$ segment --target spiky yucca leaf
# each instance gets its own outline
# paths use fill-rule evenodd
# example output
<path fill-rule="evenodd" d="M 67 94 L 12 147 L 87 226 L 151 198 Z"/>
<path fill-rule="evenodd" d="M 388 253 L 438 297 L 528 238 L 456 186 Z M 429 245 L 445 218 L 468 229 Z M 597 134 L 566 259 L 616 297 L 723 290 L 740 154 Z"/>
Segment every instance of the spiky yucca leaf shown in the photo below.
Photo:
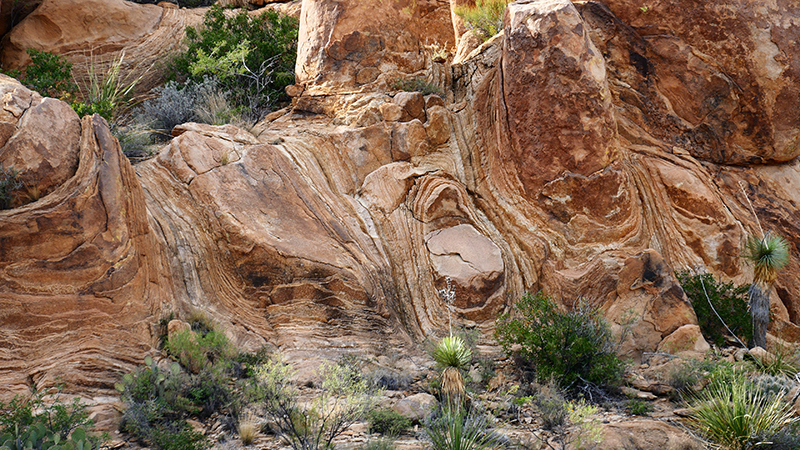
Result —
<path fill-rule="evenodd" d="M 433 352 L 433 358 L 439 366 L 444 368 L 453 367 L 457 369 L 461 369 L 467 366 L 471 360 L 471 352 L 462 339 L 456 336 L 444 337 L 436 346 Z"/>
<path fill-rule="evenodd" d="M 728 383 L 713 382 L 701 392 L 690 404 L 690 414 L 687 424 L 710 440 L 729 450 L 741 450 L 750 437 L 762 434 L 771 435 L 792 424 L 797 420 L 793 416 L 791 405 L 783 400 L 783 395 L 765 396 L 761 390 L 757 389 L 743 376 L 737 376 Z"/>
<path fill-rule="evenodd" d="M 754 264 L 754 281 L 758 283 L 772 284 L 775 280 L 777 275 L 777 271 L 784 267 L 789 259 L 789 243 L 781 236 L 767 232 L 762 239 L 754 235 L 750 235 L 747 240 L 745 250 L 745 257 Z"/>

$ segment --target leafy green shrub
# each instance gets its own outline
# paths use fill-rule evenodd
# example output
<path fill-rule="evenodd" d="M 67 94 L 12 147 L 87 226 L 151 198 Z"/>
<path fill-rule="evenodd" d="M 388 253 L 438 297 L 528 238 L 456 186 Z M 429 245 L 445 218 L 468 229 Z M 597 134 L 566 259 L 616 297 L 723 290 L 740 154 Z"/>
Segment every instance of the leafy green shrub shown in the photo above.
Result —
<path fill-rule="evenodd" d="M 639 399 L 631 399 L 627 401 L 626 408 L 629 414 L 633 415 L 646 416 L 650 414 L 653 410 L 653 405 L 649 402 Z"/>
<path fill-rule="evenodd" d="M 398 413 L 391 409 L 385 408 L 381 408 L 367 412 L 367 417 L 370 433 L 378 433 L 390 436 L 397 436 L 412 426 L 412 420 L 409 418 Z"/>
<path fill-rule="evenodd" d="M 212 366 L 214 362 L 232 358 L 235 353 L 224 333 L 212 330 L 202 335 L 191 330 L 184 330 L 176 333 L 169 339 L 165 346 L 165 350 L 191 372 L 198 373 L 203 369 Z"/>
<path fill-rule="evenodd" d="M 436 94 L 441 95 L 441 89 L 437 86 L 421 78 L 414 78 L 407 80 L 396 80 L 391 84 L 391 88 L 394 89 L 409 92 L 420 92 L 424 95 Z"/>
<path fill-rule="evenodd" d="M 154 363 L 151 357 L 146 357 L 144 366 L 124 376 L 122 382 L 115 387 L 122 392 L 122 400 L 126 406 L 122 416 L 121 429 L 132 434 L 143 441 L 162 450 L 201 450 L 208 447 L 208 441 L 202 434 L 195 431 L 187 424 L 186 417 L 203 412 L 203 405 L 197 405 L 198 395 L 192 391 L 196 386 L 192 376 L 183 372 L 177 363 L 173 363 L 168 370 L 164 370 Z"/>
<path fill-rule="evenodd" d="M 252 17 L 243 10 L 231 16 L 226 15 L 221 7 L 213 6 L 204 17 L 203 26 L 199 28 L 187 27 L 186 32 L 187 50 L 175 59 L 173 66 L 176 76 L 200 84 L 206 78 L 213 78 L 219 83 L 220 91 L 229 94 L 228 101 L 245 112 L 256 115 L 256 120 L 276 104 L 287 99 L 284 89 L 287 85 L 294 83 L 294 68 L 296 56 L 298 24 L 297 19 L 269 10 L 256 17 Z"/>
<path fill-rule="evenodd" d="M 724 382 L 712 382 L 690 401 L 690 413 L 687 424 L 712 442 L 732 450 L 739 450 L 745 448 L 746 443 L 755 436 L 773 436 L 796 422 L 790 405 L 779 396 L 770 398 L 766 396 L 745 377 L 741 374 Z"/>
<path fill-rule="evenodd" d="M 431 443 L 434 450 L 478 450 L 498 448 L 503 448 L 506 444 L 505 439 L 491 428 L 486 416 L 473 409 L 444 407 L 440 406 L 425 419 L 425 434 Z"/>
<path fill-rule="evenodd" d="M 580 302 L 573 311 L 561 312 L 550 297 L 540 292 L 535 295 L 527 294 L 515 305 L 514 315 L 505 314 L 498 318 L 496 336 L 506 353 L 517 355 L 523 367 L 532 367 L 538 380 L 543 383 L 552 378 L 564 388 L 571 388 L 581 381 L 601 386 L 615 386 L 620 383 L 624 365 L 615 353 L 610 329 L 598 310 Z M 514 345 L 519 345 L 519 350 L 511 350 Z"/>
<path fill-rule="evenodd" d="M 0 210 L 11 208 L 15 197 L 13 193 L 15 191 L 22 188 L 23 185 L 19 178 L 19 172 L 12 167 L 5 169 L 0 161 Z"/>
<path fill-rule="evenodd" d="M 456 6 L 454 12 L 459 16 L 464 19 L 466 27 L 474 32 L 485 41 L 497 34 L 503 29 L 503 15 L 507 4 L 507 0 L 476 0 L 476 4 L 474 7 L 466 6 Z"/>
<path fill-rule="evenodd" d="M 0 450 L 48 450 L 87 450 L 98 449 L 108 439 L 107 435 L 99 436 L 87 434 L 86 429 L 92 425 L 85 407 L 76 397 L 71 404 L 63 404 L 54 394 L 51 399 L 41 391 L 33 391 L 29 398 L 15 397 L 7 404 L 0 401 Z"/>
<path fill-rule="evenodd" d="M 44 52 L 30 48 L 25 51 L 31 58 L 31 62 L 21 73 L 10 73 L 10 75 L 18 77 L 22 83 L 32 88 L 44 96 L 56 98 L 62 98 L 74 92 L 76 88 L 72 81 L 72 64 L 68 62 L 62 57 L 49 52 Z"/>
<path fill-rule="evenodd" d="M 733 282 L 725 283 L 714 279 L 713 275 L 708 273 L 694 274 L 687 271 L 683 271 L 675 274 L 694 309 L 698 319 L 698 323 L 705 338 L 710 342 L 718 346 L 723 346 L 725 342 L 725 337 L 729 334 L 725 327 L 726 324 L 737 337 L 746 342 L 752 339 L 753 327 L 747 304 L 747 286 L 735 286 Z"/>
<path fill-rule="evenodd" d="M 292 369 L 277 356 L 260 367 L 256 372 L 256 384 L 251 388 L 250 397 L 261 404 L 276 433 L 284 439 L 295 450 L 314 450 L 322 448 L 331 448 L 333 439 L 354 423 L 364 418 L 368 412 L 374 408 L 377 393 L 352 365 L 322 363 L 320 367 L 320 374 L 322 378 L 321 391 L 309 404 L 299 404 L 297 388 L 291 384 Z"/>

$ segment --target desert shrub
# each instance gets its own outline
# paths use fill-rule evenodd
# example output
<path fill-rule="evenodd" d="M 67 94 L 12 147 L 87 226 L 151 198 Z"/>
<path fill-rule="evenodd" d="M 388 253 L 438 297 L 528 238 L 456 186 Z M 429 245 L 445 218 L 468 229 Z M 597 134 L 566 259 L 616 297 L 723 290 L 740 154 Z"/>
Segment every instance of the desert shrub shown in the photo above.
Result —
<path fill-rule="evenodd" d="M 125 55 L 124 50 L 119 56 L 114 58 L 105 70 L 100 69 L 102 65 L 100 61 L 91 60 L 88 69 L 88 80 L 78 85 L 81 100 L 72 102 L 72 107 L 80 116 L 98 114 L 110 122 L 115 121 L 120 114 L 127 112 L 133 103 L 132 97 L 134 89 L 142 77 L 135 78 L 124 75 L 122 71 Z"/>
<path fill-rule="evenodd" d="M 746 448 L 747 442 L 756 436 L 773 436 L 796 422 L 790 405 L 779 396 L 771 397 L 767 396 L 753 385 L 745 376 L 739 374 L 732 379 L 721 382 L 713 381 L 690 401 L 690 414 L 687 420 L 689 426 L 711 441 L 727 449 L 738 450 Z"/>
<path fill-rule="evenodd" d="M 793 378 L 800 370 L 800 359 L 797 350 L 787 346 L 779 345 L 772 349 L 772 351 L 766 358 L 753 358 L 756 365 L 756 369 L 762 373 L 770 375 L 783 376 Z"/>
<path fill-rule="evenodd" d="M 686 361 L 672 370 L 667 376 L 667 382 L 675 391 L 676 398 L 682 398 L 688 394 L 690 395 L 695 394 L 708 384 L 713 382 L 720 383 L 725 383 L 738 377 L 740 372 L 747 370 L 752 366 L 748 365 L 738 365 L 722 360 L 709 359 L 703 360 L 696 360 L 692 359 Z"/>
<path fill-rule="evenodd" d="M 638 399 L 629 399 L 626 404 L 626 408 L 629 414 L 633 415 L 646 416 L 650 414 L 653 410 L 653 405 L 649 402 L 644 400 Z"/>
<path fill-rule="evenodd" d="M 17 395 L 8 403 L 0 402 L 0 450 L 43 450 L 47 449 L 60 450 L 69 450 L 80 449 L 87 450 L 98 449 L 108 439 L 108 435 L 100 436 L 87 434 L 86 430 L 93 425 L 85 408 L 78 397 L 66 404 L 61 402 L 56 395 L 48 396 L 42 391 L 34 390 L 28 399 Z"/>
<path fill-rule="evenodd" d="M 170 131 L 177 125 L 188 122 L 193 121 L 195 114 L 195 91 L 192 84 L 182 85 L 174 81 L 169 81 L 163 86 L 155 90 L 156 97 L 146 101 L 142 104 L 142 110 L 140 115 L 142 121 L 152 120 L 154 128 L 162 130 Z"/>
<path fill-rule="evenodd" d="M 352 365 L 323 363 L 319 368 L 322 381 L 319 394 L 309 403 L 301 404 L 298 400 L 298 391 L 290 380 L 293 373 L 291 367 L 277 356 L 256 370 L 256 381 L 249 394 L 252 399 L 260 404 L 277 434 L 281 437 L 295 450 L 314 450 L 322 448 L 331 448 L 333 439 L 345 431 L 349 426 L 365 417 L 368 411 L 374 408 L 377 393 Z"/>
<path fill-rule="evenodd" d="M 30 48 L 25 51 L 31 58 L 31 63 L 20 72 L 9 73 L 9 75 L 19 78 L 22 83 L 38 92 L 43 96 L 58 98 L 62 98 L 74 92 L 76 88 L 72 81 L 72 64 L 68 62 L 62 57 L 49 52 L 45 52 Z"/>
<path fill-rule="evenodd" d="M 19 178 L 19 172 L 12 167 L 5 169 L 1 161 L 0 164 L 0 210 L 11 208 L 14 200 L 14 196 L 13 192 L 22 188 L 23 185 Z"/>
<path fill-rule="evenodd" d="M 395 450 L 396 447 L 394 443 L 391 439 L 378 439 L 376 440 L 370 440 L 367 444 L 360 448 L 362 450 Z"/>
<path fill-rule="evenodd" d="M 441 89 L 436 85 L 421 78 L 411 78 L 413 79 L 404 80 L 400 79 L 396 80 L 391 84 L 391 88 L 394 89 L 409 92 L 420 92 L 424 95 L 436 94 L 441 95 Z"/>
<path fill-rule="evenodd" d="M 173 363 L 166 371 L 160 367 L 148 356 L 144 366 L 124 376 L 122 381 L 115 386 L 121 393 L 122 400 L 126 407 L 123 412 L 120 428 L 148 444 L 163 450 L 200 450 L 208 447 L 208 441 L 202 434 L 195 431 L 187 424 L 186 419 L 203 411 L 203 406 L 197 404 L 198 395 L 190 391 L 196 386 L 192 376 L 182 371 L 178 363 Z"/>
<path fill-rule="evenodd" d="M 367 418 L 370 433 L 377 433 L 389 436 L 397 436 L 412 426 L 412 419 L 402 415 L 391 409 L 385 408 L 381 408 L 367 412 Z"/>
<path fill-rule="evenodd" d="M 176 58 L 172 66 L 177 77 L 201 84 L 205 78 L 213 78 L 220 84 L 220 92 L 228 93 L 227 101 L 251 114 L 257 119 L 279 102 L 287 100 L 284 88 L 294 82 L 294 66 L 296 57 L 298 20 L 271 10 L 253 18 L 243 10 L 233 15 L 226 15 L 222 8 L 214 6 L 204 16 L 203 26 L 199 28 L 187 27 L 186 32 L 187 50 Z"/>
<path fill-rule="evenodd" d="M 459 16 L 464 19 L 466 27 L 474 32 L 485 41 L 502 31 L 503 27 L 503 15 L 507 4 L 507 0 L 476 0 L 476 4 L 474 7 L 466 6 L 457 6 L 454 11 Z"/>
<path fill-rule="evenodd" d="M 391 390 L 395 391 L 408 389 L 414 379 L 409 375 L 392 369 L 382 368 L 377 368 L 366 375 L 370 380 L 373 385 L 381 389 Z"/>
<path fill-rule="evenodd" d="M 565 425 L 569 416 L 568 404 L 562 393 L 555 382 L 551 381 L 546 384 L 539 387 L 538 392 L 529 399 L 539 414 L 542 421 L 542 426 L 547 430 L 553 430 Z"/>
<path fill-rule="evenodd" d="M 795 450 L 800 449 L 800 430 L 795 426 L 790 426 L 773 433 L 757 433 L 749 438 L 745 448 L 756 450 Z"/>
<path fill-rule="evenodd" d="M 564 388 L 573 388 L 578 383 L 590 383 L 600 386 L 615 386 L 620 383 L 624 365 L 615 353 L 610 328 L 597 310 L 580 301 L 572 311 L 561 312 L 551 298 L 540 292 L 534 295 L 527 294 L 515 305 L 513 314 L 505 314 L 498 318 L 496 336 L 507 354 L 519 356 L 518 360 L 524 368 L 532 367 L 539 382 L 546 382 L 551 378 Z M 511 350 L 518 344 L 518 350 Z"/>
<path fill-rule="evenodd" d="M 430 442 L 434 450 L 478 450 L 498 448 L 504 448 L 506 440 L 492 429 L 485 414 L 472 408 L 451 408 L 447 406 L 438 406 L 425 420 L 424 427 L 425 435 Z"/>
<path fill-rule="evenodd" d="M 747 294 L 748 286 L 735 286 L 733 282 L 725 283 L 714 279 L 713 275 L 708 273 L 694 274 L 687 271 L 683 271 L 676 274 L 681 285 L 696 312 L 698 323 L 705 338 L 710 342 L 718 346 L 723 346 L 725 342 L 725 336 L 729 335 L 724 324 L 744 342 L 751 340 L 753 331 L 751 318 L 747 304 Z M 714 309 L 720 316 L 715 315 Z"/>
<path fill-rule="evenodd" d="M 216 330 L 211 330 L 204 334 L 198 333 L 191 330 L 184 330 L 176 333 L 169 339 L 165 346 L 165 350 L 191 372 L 198 373 L 203 369 L 212 366 L 215 362 L 231 359 L 235 354 L 235 350 L 231 347 L 225 334 Z"/>

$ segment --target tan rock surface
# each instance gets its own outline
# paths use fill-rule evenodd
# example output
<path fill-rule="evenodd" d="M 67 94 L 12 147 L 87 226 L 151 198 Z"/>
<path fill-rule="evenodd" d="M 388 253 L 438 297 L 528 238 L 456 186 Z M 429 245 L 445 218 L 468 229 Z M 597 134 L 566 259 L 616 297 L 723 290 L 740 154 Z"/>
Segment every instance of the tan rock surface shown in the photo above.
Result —
<path fill-rule="evenodd" d="M 32 385 L 52 386 L 58 376 L 67 386 L 67 392 L 108 393 L 121 372 L 129 370 L 156 344 L 150 328 L 169 301 L 170 295 L 162 265 L 163 252 L 151 232 L 141 188 L 132 169 L 102 118 L 86 116 L 81 122 L 77 170 L 53 191 L 34 202 L 15 209 L 0 211 L 0 306 L 2 321 L 0 363 L 0 382 L 4 387 L 2 395 L 27 392 Z M 23 124 L 35 110 L 29 108 L 19 120 Z"/>
<path fill-rule="evenodd" d="M 642 20 L 590 2 L 576 6 L 566 0 L 519 1 L 509 7 L 505 32 L 472 51 L 461 64 L 434 68 L 420 50 L 423 24 L 436 23 L 427 33 L 454 42 L 448 2 L 380 4 L 373 2 L 304 0 L 294 110 L 255 127 L 253 134 L 237 128 L 188 124 L 176 128 L 176 138 L 153 159 L 136 166 L 136 177 L 124 161 L 98 164 L 111 149 L 97 119 L 82 120 L 78 171 L 43 199 L 0 215 L 0 300 L 12 306 L 4 309 L 0 379 L 19 391 L 29 373 L 36 380 L 51 380 L 62 361 L 71 371 L 80 355 L 90 355 L 92 375 L 75 375 L 69 382 L 82 385 L 90 378 L 105 387 L 154 344 L 148 327 L 170 304 L 181 318 L 194 309 L 204 309 L 224 326 L 241 348 L 252 349 L 271 341 L 297 361 L 349 352 L 411 352 L 411 341 L 444 333 L 450 314 L 437 292 L 450 276 L 456 288 L 453 323 L 477 327 L 490 344 L 494 319 L 525 291 L 543 289 L 570 307 L 579 297 L 604 310 L 617 332 L 630 331 L 625 351 L 636 359 L 697 320 L 672 271 L 700 266 L 741 284 L 752 277 L 737 255 L 747 232 L 758 229 L 739 184 L 740 180 L 766 228 L 778 230 L 800 247 L 796 205 L 800 200 L 800 170 L 796 161 L 772 165 L 728 165 L 792 159 L 792 117 L 777 99 L 791 77 L 738 66 L 729 52 L 709 53 L 728 44 L 709 43 L 689 32 L 710 24 L 688 15 L 653 34 L 644 22 L 631 29 L 625 22 Z M 386 90 L 387 76 L 419 74 L 424 67 L 441 77 L 446 102 L 424 105 L 425 118 L 403 122 Z M 774 300 L 787 311 L 772 325 L 776 334 L 800 336 L 800 257 L 796 255 L 779 277 Z M 786 16 L 761 14 L 759 5 L 742 3 L 739 21 L 756 17 L 778 31 Z M 741 35 L 725 34 L 754 56 L 753 34 Z M 356 86 L 361 71 L 372 66 L 382 72 L 373 81 Z M 790 57 L 798 54 L 786 38 L 773 43 Z M 125 214 L 102 212 L 111 203 L 125 208 Z M 761 87 L 769 103 L 763 106 L 753 92 Z M 43 356 L 28 341 L 49 349 Z"/>

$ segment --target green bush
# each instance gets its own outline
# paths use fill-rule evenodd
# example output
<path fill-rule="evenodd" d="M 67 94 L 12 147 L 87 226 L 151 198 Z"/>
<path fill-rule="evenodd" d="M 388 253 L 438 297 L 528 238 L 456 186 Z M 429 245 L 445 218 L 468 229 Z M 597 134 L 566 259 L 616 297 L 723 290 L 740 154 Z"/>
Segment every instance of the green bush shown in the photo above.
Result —
<path fill-rule="evenodd" d="M 62 98 L 75 92 L 76 87 L 72 81 L 72 64 L 68 62 L 62 57 L 49 52 L 44 52 L 30 48 L 25 51 L 31 58 L 31 63 L 20 73 L 8 73 L 12 76 L 18 77 L 23 84 L 32 88 L 44 96 L 56 98 Z"/>
<path fill-rule="evenodd" d="M 747 294 L 748 286 L 735 286 L 732 282 L 726 283 L 716 280 L 710 273 L 694 274 L 687 271 L 677 272 L 676 275 L 693 307 L 698 319 L 698 323 L 705 338 L 711 343 L 722 347 L 725 343 L 725 336 L 730 335 L 724 325 L 714 312 L 714 308 L 724 322 L 742 341 L 747 342 L 752 339 L 753 327 L 747 304 Z"/>
<path fill-rule="evenodd" d="M 627 401 L 626 408 L 629 414 L 633 415 L 646 416 L 650 414 L 653 410 L 653 405 L 649 402 L 639 399 L 631 399 Z"/>
<path fill-rule="evenodd" d="M 231 347 L 225 334 L 216 330 L 212 330 L 204 334 L 200 334 L 190 330 L 184 330 L 174 334 L 165 345 L 165 350 L 191 372 L 198 373 L 203 369 L 211 366 L 217 361 L 225 361 L 235 356 L 235 350 Z"/>
<path fill-rule="evenodd" d="M 288 100 L 283 88 L 294 83 L 294 67 L 296 58 L 298 23 L 297 19 L 269 10 L 256 17 L 252 17 L 242 10 L 233 15 L 226 15 L 222 8 L 214 6 L 204 16 L 203 26 L 199 28 L 187 27 L 186 32 L 187 50 L 176 58 L 173 63 L 175 75 L 184 80 L 200 84 L 207 78 L 214 78 L 219 84 L 220 90 L 230 96 L 226 100 L 247 113 L 261 115 L 273 108 L 276 104 Z"/>
<path fill-rule="evenodd" d="M 368 411 L 374 409 L 377 397 L 377 393 L 352 365 L 322 363 L 320 367 L 321 383 L 321 392 L 310 402 L 302 404 L 298 401 L 298 390 L 291 384 L 292 368 L 276 357 L 260 367 L 256 372 L 256 382 L 250 393 L 250 398 L 261 404 L 276 434 L 283 438 L 294 450 L 312 450 L 332 448 L 332 440 L 346 430 L 349 426 L 365 417 Z"/>
<path fill-rule="evenodd" d="M 498 319 L 496 334 L 498 340 L 508 355 L 517 355 L 524 368 L 533 368 L 538 381 L 545 382 L 552 378 L 563 388 L 573 388 L 582 383 L 590 383 L 600 386 L 616 386 L 620 383 L 624 365 L 616 355 L 610 328 L 597 310 L 581 302 L 571 311 L 561 312 L 551 298 L 540 292 L 535 295 L 527 294 L 515 305 L 513 314 L 504 314 Z M 519 350 L 511 349 L 518 344 Z"/>
<path fill-rule="evenodd" d="M 92 425 L 85 407 L 78 398 L 73 399 L 73 403 L 65 404 L 58 400 L 56 395 L 48 396 L 42 391 L 33 391 L 29 398 L 15 397 L 7 404 L 0 401 L 0 450 L 87 450 L 98 449 L 108 439 L 107 435 L 99 436 L 87 434 L 86 429 Z"/>
<path fill-rule="evenodd" d="M 391 409 L 386 408 L 382 408 L 371 411 L 367 413 L 367 418 L 370 433 L 377 433 L 389 436 L 397 436 L 412 426 L 412 420 L 409 418 L 398 413 Z"/>
<path fill-rule="evenodd" d="M 132 434 L 146 443 L 162 450 L 201 450 L 208 447 L 208 442 L 203 435 L 192 430 L 186 421 L 189 416 L 203 413 L 204 405 L 197 402 L 204 400 L 205 394 L 195 392 L 198 384 L 192 375 L 183 372 L 177 363 L 173 363 L 168 370 L 162 369 L 148 356 L 144 366 L 124 376 L 122 382 L 115 387 L 122 392 L 122 400 L 126 407 L 122 414 L 121 429 Z"/>
<path fill-rule="evenodd" d="M 466 27 L 474 32 L 485 41 L 502 31 L 503 27 L 503 17 L 505 9 L 507 5 L 507 0 L 476 0 L 476 4 L 474 7 L 466 6 L 456 6 L 454 12 L 459 16 L 464 19 Z"/>

